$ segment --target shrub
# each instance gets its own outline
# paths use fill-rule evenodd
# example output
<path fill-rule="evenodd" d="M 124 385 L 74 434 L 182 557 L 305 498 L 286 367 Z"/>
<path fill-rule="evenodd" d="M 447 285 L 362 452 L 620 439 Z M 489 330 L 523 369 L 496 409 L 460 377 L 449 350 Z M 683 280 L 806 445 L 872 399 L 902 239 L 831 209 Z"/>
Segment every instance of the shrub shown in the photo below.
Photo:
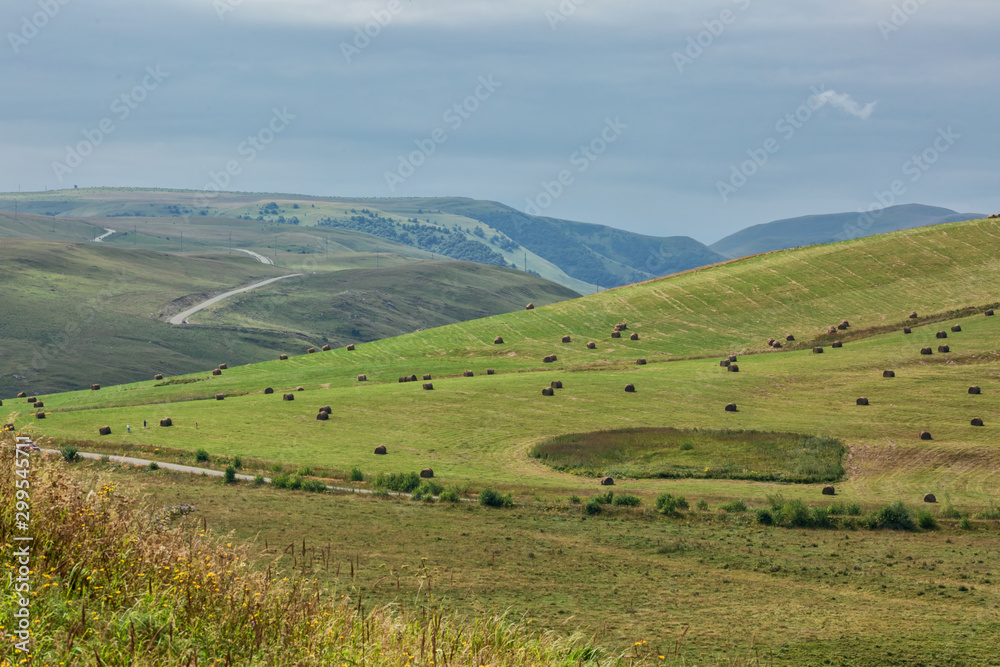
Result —
<path fill-rule="evenodd" d="M 700 511 L 706 511 L 709 509 L 709 505 L 705 499 L 700 499 L 696 504 L 696 508 Z"/>
<path fill-rule="evenodd" d="M 387 491 L 406 493 L 410 493 L 421 484 L 421 479 L 416 471 L 409 473 L 379 473 L 374 480 L 374 486 L 379 489 Z"/>
<path fill-rule="evenodd" d="M 951 504 L 950 500 L 946 500 L 944 505 L 939 514 L 942 518 L 955 519 L 960 519 L 962 516 L 961 512 Z"/>
<path fill-rule="evenodd" d="M 638 496 L 630 494 L 619 494 L 614 497 L 611 504 L 614 506 L 621 506 L 636 507 L 641 505 L 641 500 Z"/>
<path fill-rule="evenodd" d="M 743 512 L 747 511 L 747 506 L 743 500 L 739 499 L 740 500 L 735 500 L 722 504 L 720 507 L 723 511 L 735 513 L 736 512 Z"/>
<path fill-rule="evenodd" d="M 301 490 L 309 492 L 318 492 L 320 493 L 328 491 L 325 483 L 317 479 L 301 479 Z"/>
<path fill-rule="evenodd" d="M 755 516 L 756 520 L 759 524 L 766 525 L 772 525 L 774 521 L 771 511 L 767 508 L 759 508 L 755 510 Z"/>
<path fill-rule="evenodd" d="M 349 481 L 354 482 L 360 482 L 364 481 L 364 477 L 363 473 L 359 467 L 355 466 L 351 468 L 349 477 Z"/>
<path fill-rule="evenodd" d="M 224 474 L 224 484 L 231 484 L 236 482 L 236 470 L 235 466 L 231 465 L 225 469 Z"/>
<path fill-rule="evenodd" d="M 774 517 L 777 524 L 786 527 L 810 527 L 813 523 L 813 514 L 800 498 L 785 502 L 781 507 L 777 509 Z"/>
<path fill-rule="evenodd" d="M 767 501 L 772 511 L 776 513 L 781 510 L 785 503 L 784 499 L 782 494 L 778 493 L 779 494 L 770 494 L 766 496 Z"/>
<path fill-rule="evenodd" d="M 159 469 L 159 465 L 155 461 L 151 461 L 148 466 L 149 470 L 154 471 L 158 470 Z"/>
<path fill-rule="evenodd" d="M 592 499 L 602 505 L 612 504 L 614 497 L 614 492 L 610 490 L 605 493 L 593 496 Z"/>
<path fill-rule="evenodd" d="M 71 463 L 79 460 L 79 451 L 77 447 L 70 445 L 64 445 L 59 451 L 65 461 Z"/>
<path fill-rule="evenodd" d="M 838 501 L 831 504 L 827 509 L 828 514 L 832 516 L 838 516 L 843 515 L 846 513 L 844 504 Z"/>
<path fill-rule="evenodd" d="M 458 487 L 455 485 L 451 485 L 439 493 L 439 500 L 442 502 L 451 502 L 456 503 L 461 501 L 461 494 Z"/>
<path fill-rule="evenodd" d="M 579 496 L 574 494 L 570 496 L 569 501 L 572 504 L 577 504 L 575 505 L 581 504 L 582 500 Z"/>
<path fill-rule="evenodd" d="M 273 464 L 270 468 L 270 471 L 275 473 L 279 473 L 283 472 L 283 465 L 279 463 L 275 463 L 277 464 Z"/>
<path fill-rule="evenodd" d="M 865 516 L 863 522 L 870 529 L 883 529 L 912 530 L 915 526 L 912 514 L 900 500 L 893 503 L 876 510 Z"/>
<path fill-rule="evenodd" d="M 938 526 L 936 519 L 930 511 L 926 509 L 922 509 L 917 512 L 917 524 L 921 529 L 928 530 L 935 530 Z"/>
<path fill-rule="evenodd" d="M 434 497 L 442 493 L 444 489 L 441 484 L 433 480 L 424 480 L 412 493 L 412 499 L 418 501 L 423 500 L 433 503 Z"/>
<path fill-rule="evenodd" d="M 485 506 L 498 508 L 513 506 L 513 501 L 511 493 L 503 494 L 496 490 L 486 486 L 479 494 L 478 499 L 479 504 Z"/>
<path fill-rule="evenodd" d="M 812 510 L 812 522 L 811 524 L 813 527 L 822 528 L 831 526 L 831 521 L 829 517 L 829 513 L 827 509 L 822 507 L 814 507 Z"/>
<path fill-rule="evenodd" d="M 848 516 L 861 516 L 861 508 L 860 504 L 856 502 L 853 502 L 846 505 L 845 511 Z"/>
<path fill-rule="evenodd" d="M 963 530 L 972 530 L 973 526 L 971 521 L 968 516 L 963 516 L 958 523 L 958 527 Z"/>
<path fill-rule="evenodd" d="M 299 470 L 298 474 L 304 477 L 311 476 L 315 475 L 313 469 L 309 466 L 304 466 Z"/>
<path fill-rule="evenodd" d="M 686 510 L 689 506 L 685 498 L 681 496 L 676 497 L 669 493 L 665 493 L 658 496 L 655 502 L 657 510 L 666 515 L 675 515 L 681 510 Z"/>
<path fill-rule="evenodd" d="M 201 462 L 209 462 L 209 453 L 204 448 L 199 448 L 196 452 L 196 461 Z"/>
<path fill-rule="evenodd" d="M 298 473 L 283 473 L 272 479 L 272 485 L 278 488 L 293 490 L 298 490 L 302 488 L 303 479 Z"/>
<path fill-rule="evenodd" d="M 262 473 L 258 473 L 254 478 L 253 483 L 255 486 L 259 486 L 265 484 L 265 478 Z"/>
<path fill-rule="evenodd" d="M 693 443 L 689 441 L 685 441 L 680 445 L 679 449 L 682 451 L 689 451 L 693 449 Z"/>
<path fill-rule="evenodd" d="M 584 511 L 589 515 L 596 515 L 602 513 L 602 503 L 598 501 L 597 497 L 591 497 L 584 506 Z"/>
<path fill-rule="evenodd" d="M 233 467 L 237 469 L 242 469 L 243 465 L 242 458 L 243 457 L 237 456 L 233 458 Z"/>

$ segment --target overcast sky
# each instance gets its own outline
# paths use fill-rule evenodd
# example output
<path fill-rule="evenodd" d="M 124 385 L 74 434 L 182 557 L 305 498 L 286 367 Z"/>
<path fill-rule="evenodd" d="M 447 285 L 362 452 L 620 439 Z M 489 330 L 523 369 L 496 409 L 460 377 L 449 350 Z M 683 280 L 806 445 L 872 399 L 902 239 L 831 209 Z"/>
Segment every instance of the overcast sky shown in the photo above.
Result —
<path fill-rule="evenodd" d="M 228 189 L 358 197 L 452 195 L 494 200 L 534 213 L 610 225 L 653 235 L 689 235 L 707 244 L 748 225 L 806 214 L 860 210 L 881 203 L 926 203 L 968 212 L 998 212 L 1000 2 L 993 0 L 467 0 L 5 0 L 1 6 L 0 191 L 99 185 L 198 188 L 229 179 Z"/>

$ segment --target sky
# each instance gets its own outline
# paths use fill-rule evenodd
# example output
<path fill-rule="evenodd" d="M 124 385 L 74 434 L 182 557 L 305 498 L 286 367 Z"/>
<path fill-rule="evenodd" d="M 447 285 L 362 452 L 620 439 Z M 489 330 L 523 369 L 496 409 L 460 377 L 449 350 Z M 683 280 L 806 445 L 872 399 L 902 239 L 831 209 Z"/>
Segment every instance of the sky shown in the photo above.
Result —
<path fill-rule="evenodd" d="M 352 197 L 462 196 L 497 201 L 530 213 L 608 225 L 655 236 L 685 235 L 708 244 L 752 224 L 809 214 L 859 211 L 900 203 L 921 203 L 976 213 L 998 212 L 1000 3 L 995 0 L 460 0 L 6 0 L 0 7 L 0 191 L 116 186 L 215 189 Z"/>

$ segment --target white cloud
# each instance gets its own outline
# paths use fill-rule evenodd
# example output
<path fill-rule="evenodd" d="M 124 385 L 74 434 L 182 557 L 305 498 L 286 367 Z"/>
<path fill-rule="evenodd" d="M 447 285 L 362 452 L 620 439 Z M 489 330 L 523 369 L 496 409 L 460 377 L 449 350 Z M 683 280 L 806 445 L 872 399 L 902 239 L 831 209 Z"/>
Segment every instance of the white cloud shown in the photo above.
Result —
<path fill-rule="evenodd" d="M 871 115 L 877 103 L 878 102 L 870 102 L 862 106 L 845 93 L 838 93 L 833 90 L 828 90 L 812 96 L 810 100 L 810 106 L 817 109 L 828 104 L 842 110 L 848 114 L 855 116 L 863 120 L 867 120 Z"/>

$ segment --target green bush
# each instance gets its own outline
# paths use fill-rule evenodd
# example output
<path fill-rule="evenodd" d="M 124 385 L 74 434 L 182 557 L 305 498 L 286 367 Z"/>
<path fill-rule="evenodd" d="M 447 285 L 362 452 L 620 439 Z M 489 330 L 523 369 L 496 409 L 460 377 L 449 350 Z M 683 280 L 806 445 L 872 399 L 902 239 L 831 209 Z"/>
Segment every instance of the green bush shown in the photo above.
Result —
<path fill-rule="evenodd" d="M 148 466 L 149 470 L 154 471 L 158 470 L 159 466 L 157 462 L 153 461 L 151 461 Z"/>
<path fill-rule="evenodd" d="M 201 462 L 209 462 L 209 453 L 204 448 L 199 448 L 196 452 L 196 461 Z"/>
<path fill-rule="evenodd" d="M 832 523 L 829 517 L 829 513 L 827 509 L 823 507 L 812 507 L 812 520 L 811 524 L 813 527 L 822 528 L 829 527 Z"/>
<path fill-rule="evenodd" d="M 784 527 L 812 527 L 814 515 L 801 499 L 795 499 L 786 502 L 777 509 L 774 517 L 777 524 Z"/>
<path fill-rule="evenodd" d="M 272 485 L 277 488 L 292 490 L 298 490 L 302 488 L 303 479 L 298 473 L 282 473 L 272 479 Z"/>
<path fill-rule="evenodd" d="M 768 503 L 773 513 L 777 514 L 784 506 L 785 502 L 782 494 L 778 493 L 776 494 L 768 494 L 766 497 Z"/>
<path fill-rule="evenodd" d="M 922 509 L 917 511 L 917 524 L 921 529 L 928 530 L 935 530 L 938 526 L 937 521 L 933 514 L 928 509 Z"/>
<path fill-rule="evenodd" d="M 682 442 L 679 448 L 682 451 L 688 451 L 692 450 L 694 446 L 692 442 L 688 441 Z"/>
<path fill-rule="evenodd" d="M 597 497 L 590 497 L 584 506 L 584 511 L 589 515 L 596 515 L 601 513 L 603 508 L 602 503 L 598 501 Z"/>
<path fill-rule="evenodd" d="M 831 504 L 827 509 L 828 514 L 831 516 L 840 516 L 845 514 L 846 512 L 844 504 L 838 501 Z"/>
<path fill-rule="evenodd" d="M 951 504 L 950 500 L 946 500 L 944 505 L 940 511 L 939 514 L 941 518 L 954 519 L 959 519 L 963 516 L 961 512 Z"/>
<path fill-rule="evenodd" d="M 64 445 L 59 451 L 65 461 L 71 463 L 79 460 L 79 451 L 77 447 L 70 445 Z"/>
<path fill-rule="evenodd" d="M 455 485 L 451 485 L 439 493 L 439 500 L 442 502 L 450 502 L 457 503 L 461 501 L 461 494 L 458 487 Z"/>
<path fill-rule="evenodd" d="M 756 520 L 759 524 L 766 525 L 772 525 L 774 521 L 771 511 L 767 508 L 759 508 L 755 510 L 755 516 Z"/>
<path fill-rule="evenodd" d="M 225 469 L 224 474 L 224 483 L 229 484 L 235 483 L 237 481 L 236 476 L 236 470 L 235 466 L 231 465 Z"/>
<path fill-rule="evenodd" d="M 676 515 L 681 510 L 686 510 L 689 506 L 685 498 L 681 496 L 676 497 L 669 493 L 665 493 L 658 496 L 655 502 L 657 510 L 662 513 L 668 515 Z"/>
<path fill-rule="evenodd" d="M 314 472 L 311 466 L 304 466 L 299 469 L 298 474 L 304 477 L 313 476 Z"/>
<path fill-rule="evenodd" d="M 275 463 L 277 464 L 273 464 L 270 468 L 270 471 L 275 473 L 279 473 L 283 472 L 283 465 L 279 463 Z"/>
<path fill-rule="evenodd" d="M 862 512 L 860 504 L 856 502 L 853 502 L 846 505 L 845 511 L 848 516 L 860 516 Z"/>
<path fill-rule="evenodd" d="M 577 504 L 575 505 L 581 504 L 582 500 L 579 496 L 574 494 L 570 496 L 569 501 L 572 504 Z"/>
<path fill-rule="evenodd" d="M 602 505 L 607 505 L 613 503 L 614 495 L 613 491 L 610 490 L 603 494 L 598 494 L 592 497 L 595 501 Z"/>
<path fill-rule="evenodd" d="M 433 502 L 435 497 L 442 493 L 444 489 L 442 485 L 432 480 L 424 480 L 412 493 L 412 499 L 416 501 L 421 501 Z"/>
<path fill-rule="evenodd" d="M 349 481 L 354 482 L 360 482 L 364 481 L 364 477 L 363 473 L 359 467 L 355 466 L 351 468 L 349 477 Z"/>
<path fill-rule="evenodd" d="M 301 490 L 309 492 L 315 492 L 319 493 L 326 492 L 327 488 L 325 483 L 317 479 L 301 479 Z"/>
<path fill-rule="evenodd" d="M 513 501 L 511 493 L 503 494 L 496 490 L 486 486 L 478 495 L 478 501 L 480 505 L 498 508 L 513 506 Z"/>
<path fill-rule="evenodd" d="M 254 485 L 259 486 L 265 484 L 265 477 L 261 472 L 254 477 L 253 483 Z"/>
<path fill-rule="evenodd" d="M 972 522 L 968 516 L 963 516 L 958 523 L 958 527 L 963 530 L 972 530 L 973 526 Z"/>
<path fill-rule="evenodd" d="M 709 505 L 705 499 L 700 499 L 696 504 L 696 508 L 700 511 L 706 511 L 709 509 Z"/>
<path fill-rule="evenodd" d="M 421 483 L 421 479 L 415 471 L 408 473 L 379 473 L 374 480 L 374 487 L 381 490 L 405 493 L 410 493 L 418 487 Z"/>
<path fill-rule="evenodd" d="M 895 502 L 870 513 L 864 517 L 863 522 L 866 527 L 870 529 L 881 529 L 912 530 L 915 526 L 912 514 L 908 508 L 900 501 Z"/>
<path fill-rule="evenodd" d="M 638 496 L 630 494 L 619 494 L 614 497 L 611 504 L 614 506 L 623 506 L 636 507 L 641 505 L 641 500 Z"/>
<path fill-rule="evenodd" d="M 233 467 L 237 469 L 242 469 L 243 465 L 242 458 L 243 457 L 237 456 L 233 458 Z"/>
<path fill-rule="evenodd" d="M 722 504 L 720 507 L 723 511 L 731 513 L 743 512 L 747 511 L 747 507 L 744 501 L 740 499 L 741 500 L 735 500 Z"/>

